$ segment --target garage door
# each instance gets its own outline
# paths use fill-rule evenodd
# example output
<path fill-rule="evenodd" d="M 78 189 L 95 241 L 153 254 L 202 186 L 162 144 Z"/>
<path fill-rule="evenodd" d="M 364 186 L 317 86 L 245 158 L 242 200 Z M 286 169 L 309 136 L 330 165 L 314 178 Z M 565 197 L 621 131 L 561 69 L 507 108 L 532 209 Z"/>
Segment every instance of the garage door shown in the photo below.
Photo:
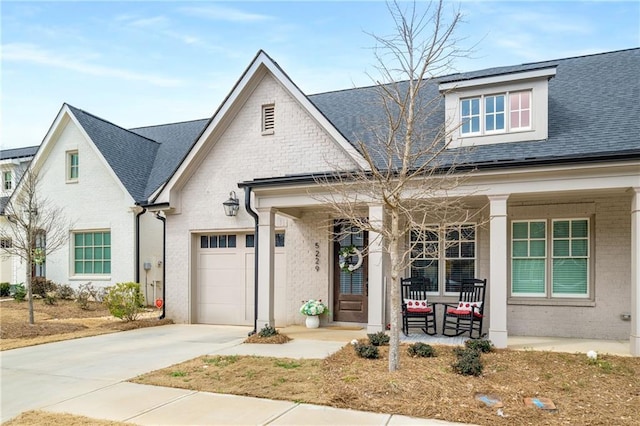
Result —
<path fill-rule="evenodd" d="M 254 317 L 254 239 L 252 234 L 206 234 L 198 236 L 197 283 L 195 295 L 196 322 L 207 324 L 245 325 L 253 325 Z M 285 269 L 284 234 L 277 234 L 275 258 L 275 306 L 276 326 L 286 324 L 285 297 Z"/>

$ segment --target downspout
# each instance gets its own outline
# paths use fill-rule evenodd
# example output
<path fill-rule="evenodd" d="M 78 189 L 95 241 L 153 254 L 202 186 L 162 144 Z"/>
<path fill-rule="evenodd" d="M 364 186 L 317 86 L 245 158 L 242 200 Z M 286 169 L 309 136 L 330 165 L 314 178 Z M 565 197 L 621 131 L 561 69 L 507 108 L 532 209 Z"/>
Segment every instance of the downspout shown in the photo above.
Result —
<path fill-rule="evenodd" d="M 136 259 L 135 282 L 140 284 L 140 225 L 140 216 L 146 212 L 146 208 L 138 206 L 143 209 L 140 212 L 136 214 L 136 224 L 135 222 L 136 230 Z"/>
<path fill-rule="evenodd" d="M 164 319 L 166 314 L 165 307 L 166 309 L 166 218 L 160 215 L 160 211 L 155 213 L 156 218 L 162 221 L 163 225 L 163 240 L 162 244 L 163 248 L 162 257 L 162 313 L 158 318 L 160 320 Z"/>
<path fill-rule="evenodd" d="M 258 235 L 259 215 L 251 208 L 251 193 L 252 189 L 249 185 L 244 188 L 245 192 L 245 206 L 246 210 L 254 219 L 255 226 L 254 235 L 254 329 L 249 334 L 249 336 L 257 333 L 258 309 L 258 254 L 259 252 Z"/>

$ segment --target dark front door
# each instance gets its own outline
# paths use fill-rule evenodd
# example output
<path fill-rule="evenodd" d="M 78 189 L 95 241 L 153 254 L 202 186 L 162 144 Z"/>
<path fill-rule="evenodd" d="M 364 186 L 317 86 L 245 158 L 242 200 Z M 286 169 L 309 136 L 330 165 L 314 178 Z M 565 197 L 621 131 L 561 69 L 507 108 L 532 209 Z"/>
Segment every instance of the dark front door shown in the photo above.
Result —
<path fill-rule="evenodd" d="M 367 302 L 368 298 L 367 289 L 368 283 L 367 278 L 367 258 L 361 254 L 367 245 L 367 233 L 362 231 L 351 233 L 345 233 L 343 227 L 349 225 L 337 224 L 335 230 L 336 240 L 334 244 L 334 304 L 333 308 L 334 316 L 334 321 L 355 322 L 367 322 Z M 340 257 L 348 252 L 350 255 Z M 343 268 L 339 265 L 343 262 Z"/>

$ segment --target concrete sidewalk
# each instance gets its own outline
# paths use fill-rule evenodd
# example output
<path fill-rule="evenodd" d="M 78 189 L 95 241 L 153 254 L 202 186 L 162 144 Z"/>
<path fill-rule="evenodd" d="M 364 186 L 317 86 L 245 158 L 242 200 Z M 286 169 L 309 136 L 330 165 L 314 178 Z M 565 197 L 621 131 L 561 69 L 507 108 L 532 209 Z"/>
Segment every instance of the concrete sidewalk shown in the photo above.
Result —
<path fill-rule="evenodd" d="M 289 402 L 209 393 L 128 383 L 126 379 L 203 355 L 257 355 L 296 358 L 323 358 L 339 349 L 352 339 L 366 336 L 365 330 L 317 330 L 312 335 L 303 329 L 294 330 L 288 329 L 286 333 L 296 335 L 295 340 L 285 345 L 242 344 L 250 328 L 239 327 L 196 325 L 169 325 L 47 344 L 1 352 L 2 422 L 28 410 L 38 409 L 53 412 L 63 412 L 90 417 L 146 425 L 290 424 L 343 425 L 362 424 L 427 424 L 440 425 L 452 423 Z"/>

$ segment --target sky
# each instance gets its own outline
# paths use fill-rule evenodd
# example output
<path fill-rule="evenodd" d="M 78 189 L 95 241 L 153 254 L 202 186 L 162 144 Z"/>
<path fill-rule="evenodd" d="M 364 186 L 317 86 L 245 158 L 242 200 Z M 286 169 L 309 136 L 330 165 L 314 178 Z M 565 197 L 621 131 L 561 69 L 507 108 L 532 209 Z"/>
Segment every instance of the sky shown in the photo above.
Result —
<path fill-rule="evenodd" d="M 130 128 L 208 118 L 214 113 L 259 50 L 264 50 L 277 62 L 304 93 L 310 94 L 370 85 L 375 63 L 372 48 L 376 44 L 371 35 L 385 36 L 393 33 L 393 24 L 384 1 L 74 1 L 0 0 L 0 149 L 40 145 L 63 104 L 67 103 L 125 128 Z M 591 54 L 640 46 L 640 1 L 468 1 L 446 3 L 446 16 L 458 6 L 464 17 L 455 34 L 462 48 L 473 48 L 473 54 L 456 62 L 451 73 Z M 419 9 L 428 4 L 418 0 Z"/>

